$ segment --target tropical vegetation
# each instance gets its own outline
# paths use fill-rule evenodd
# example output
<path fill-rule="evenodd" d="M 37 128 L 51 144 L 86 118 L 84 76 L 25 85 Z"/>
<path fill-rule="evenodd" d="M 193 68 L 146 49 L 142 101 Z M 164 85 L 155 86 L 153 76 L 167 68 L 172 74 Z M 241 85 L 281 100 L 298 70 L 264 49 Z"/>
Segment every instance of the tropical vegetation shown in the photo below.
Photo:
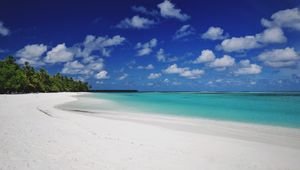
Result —
<path fill-rule="evenodd" d="M 20 93 L 43 92 L 74 92 L 87 91 L 91 88 L 87 83 L 79 80 L 75 80 L 72 78 L 64 76 L 59 73 L 53 75 L 49 75 L 49 73 L 43 68 L 36 70 L 27 62 L 25 62 L 24 66 L 19 66 L 16 61 L 12 56 L 9 56 L 4 59 L 0 61 L 0 94 L 9 93 Z"/>

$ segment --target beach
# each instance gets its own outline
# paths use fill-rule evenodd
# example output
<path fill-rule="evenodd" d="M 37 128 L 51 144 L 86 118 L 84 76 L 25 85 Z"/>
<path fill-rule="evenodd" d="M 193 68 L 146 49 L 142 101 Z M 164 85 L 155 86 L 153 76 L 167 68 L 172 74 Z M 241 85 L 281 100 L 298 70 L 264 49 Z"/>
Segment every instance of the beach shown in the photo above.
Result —
<path fill-rule="evenodd" d="M 0 95 L 0 169 L 110 169 L 159 169 L 220 170 L 259 170 L 295 170 L 300 168 L 300 129 L 260 125 L 203 119 L 196 119 L 133 113 L 85 113 L 77 110 L 69 111 L 60 109 L 57 105 L 77 100 L 75 96 L 82 93 L 41 93 L 33 94 Z"/>

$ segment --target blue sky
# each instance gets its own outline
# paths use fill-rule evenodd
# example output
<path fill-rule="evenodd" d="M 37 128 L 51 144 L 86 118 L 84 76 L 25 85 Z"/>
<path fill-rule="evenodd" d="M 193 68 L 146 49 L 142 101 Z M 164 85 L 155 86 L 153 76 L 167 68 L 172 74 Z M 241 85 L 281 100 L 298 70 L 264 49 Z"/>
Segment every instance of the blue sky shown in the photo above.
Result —
<path fill-rule="evenodd" d="M 27 61 L 37 68 L 44 67 L 52 74 L 59 72 L 65 75 L 89 82 L 94 89 L 127 89 L 150 90 L 228 91 L 289 91 L 300 90 L 300 2 L 295 0 L 251 0 L 229 1 L 214 0 L 204 1 L 179 0 L 137 1 L 116 0 L 102 1 L 92 1 L 88 0 L 79 2 L 61 1 L 25 1 L 3 0 L 0 6 L 0 58 L 10 55 L 15 56 L 19 65 Z"/>

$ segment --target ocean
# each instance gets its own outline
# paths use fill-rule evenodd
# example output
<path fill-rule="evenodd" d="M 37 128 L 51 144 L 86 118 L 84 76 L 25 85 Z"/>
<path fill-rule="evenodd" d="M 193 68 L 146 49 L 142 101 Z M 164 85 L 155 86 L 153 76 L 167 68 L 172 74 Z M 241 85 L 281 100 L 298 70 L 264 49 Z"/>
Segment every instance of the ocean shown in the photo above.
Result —
<path fill-rule="evenodd" d="M 91 110 L 108 111 L 141 112 L 141 113 L 158 114 L 210 119 L 228 121 L 233 121 L 287 127 L 300 128 L 300 93 L 295 92 L 265 93 L 209 93 L 187 92 L 140 92 L 136 93 L 93 93 L 81 95 L 77 101 L 66 104 L 62 106 L 67 109 L 87 111 Z M 101 105 L 100 99 L 108 101 Z M 95 100 L 88 100 L 90 99 L 97 99 Z"/>

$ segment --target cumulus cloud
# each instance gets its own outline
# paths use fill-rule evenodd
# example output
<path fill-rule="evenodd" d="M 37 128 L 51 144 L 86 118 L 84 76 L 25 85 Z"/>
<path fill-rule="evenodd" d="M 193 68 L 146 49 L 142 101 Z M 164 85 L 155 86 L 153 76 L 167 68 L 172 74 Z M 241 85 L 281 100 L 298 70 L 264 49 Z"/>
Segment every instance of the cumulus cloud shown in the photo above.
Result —
<path fill-rule="evenodd" d="M 156 47 L 157 43 L 157 39 L 154 38 L 150 40 L 150 41 L 143 44 L 139 42 L 140 43 L 137 43 L 135 48 L 138 49 L 137 54 L 137 56 L 143 56 L 148 55 L 152 52 L 154 47 Z"/>
<path fill-rule="evenodd" d="M 216 57 L 215 56 L 213 52 L 213 51 L 206 49 L 207 50 L 202 50 L 201 54 L 197 59 L 193 61 L 194 64 L 203 63 L 211 62 L 215 60 Z"/>
<path fill-rule="evenodd" d="M 63 44 L 59 44 L 55 47 L 54 47 L 49 51 L 48 51 L 46 56 L 44 60 L 48 63 L 54 63 L 67 62 L 72 60 L 74 55 L 74 53 L 69 50 L 65 45 L 65 43 L 61 43 Z"/>
<path fill-rule="evenodd" d="M 114 36 L 110 38 L 111 37 L 105 36 L 99 36 L 99 37 L 92 35 L 87 35 L 83 43 L 81 43 L 73 48 L 72 50 L 75 52 L 76 56 L 89 57 L 90 57 L 93 52 L 98 52 L 102 54 L 102 56 L 109 57 L 112 49 L 113 47 L 121 45 L 125 42 L 126 38 L 123 37 L 119 35 Z"/>
<path fill-rule="evenodd" d="M 138 66 L 137 69 L 142 69 L 149 70 L 154 69 L 154 66 L 151 64 L 146 65 L 148 66 Z"/>
<path fill-rule="evenodd" d="M 287 41 L 287 39 L 284 34 L 284 33 L 281 28 L 287 28 L 295 30 L 300 31 L 300 12 L 299 8 L 294 8 L 292 9 L 288 9 L 279 11 L 275 13 L 271 16 L 271 20 L 268 20 L 264 18 L 261 20 L 261 24 L 266 27 L 268 27 L 261 33 L 259 33 L 255 35 L 250 35 L 242 37 L 233 37 L 229 39 L 225 39 L 218 48 L 222 49 L 229 52 L 236 51 L 242 51 L 250 49 L 258 48 L 270 43 L 283 43 Z"/>
<path fill-rule="evenodd" d="M 96 80 L 97 79 L 101 79 L 99 80 L 104 79 L 109 79 L 108 72 L 104 70 L 101 71 L 95 75 Z"/>
<path fill-rule="evenodd" d="M 165 0 L 165 1 L 157 5 L 157 6 L 160 10 L 160 13 L 162 17 L 167 18 L 174 18 L 178 19 L 182 21 L 185 21 L 189 19 L 190 17 L 190 16 L 181 12 L 181 9 L 175 8 L 175 5 L 168 0 Z"/>
<path fill-rule="evenodd" d="M 275 49 L 261 53 L 258 57 L 259 60 L 264 62 L 265 65 L 272 67 L 285 67 L 290 66 L 296 64 L 296 61 L 299 60 L 299 55 L 295 52 L 294 48 L 287 47 L 283 49 Z"/>
<path fill-rule="evenodd" d="M 180 39 L 188 36 L 191 35 L 195 34 L 195 32 L 194 28 L 190 25 L 186 24 L 188 25 L 184 25 L 179 28 L 175 33 L 173 36 L 173 39 Z"/>
<path fill-rule="evenodd" d="M 256 74 L 260 74 L 262 70 L 262 67 L 256 64 L 252 64 L 251 65 L 250 60 L 245 59 L 247 60 L 241 60 L 238 65 L 238 69 L 234 72 L 234 74 L 239 75 L 245 75 Z"/>
<path fill-rule="evenodd" d="M 159 13 L 157 10 L 149 10 L 143 6 L 132 6 L 131 9 L 135 12 L 137 12 L 143 14 L 152 16 L 156 16 L 160 14 Z"/>
<path fill-rule="evenodd" d="M 244 37 L 235 37 L 228 39 L 223 40 L 220 46 L 220 48 L 224 50 L 225 51 L 229 52 L 236 51 L 241 51 L 256 48 L 258 48 L 260 45 L 257 41 L 255 37 L 256 36 L 246 36 Z"/>
<path fill-rule="evenodd" d="M 0 35 L 4 36 L 8 36 L 10 34 L 10 30 L 6 27 L 5 27 L 3 22 L 0 21 Z"/>
<path fill-rule="evenodd" d="M 131 18 L 126 18 L 119 23 L 116 27 L 119 28 L 126 28 L 126 29 L 130 28 L 143 29 L 148 28 L 155 24 L 156 22 L 153 20 L 136 15 Z"/>
<path fill-rule="evenodd" d="M 46 63 L 54 64 L 59 63 L 64 63 L 63 67 L 61 71 L 64 74 L 77 74 L 83 76 L 86 78 L 93 76 L 98 77 L 105 72 L 100 73 L 104 67 L 103 59 L 100 57 L 99 52 L 103 56 L 108 56 L 114 47 L 122 44 L 126 39 L 118 35 L 112 37 L 104 36 L 100 36 L 88 35 L 83 42 L 75 44 L 70 47 L 66 47 L 65 43 L 59 44 L 54 47 L 47 52 L 47 46 L 42 44 L 36 44 L 28 45 L 16 52 L 16 56 L 20 59 L 17 60 L 18 63 L 23 64 L 24 62 L 28 62 L 32 65 L 36 66 L 43 65 Z M 42 54 L 46 53 L 45 57 L 42 60 Z M 77 61 L 72 59 L 77 58 Z M 96 72 L 98 76 L 94 75 Z M 107 75 L 103 78 L 108 77 Z"/>
<path fill-rule="evenodd" d="M 294 9 L 289 9 L 281 10 L 275 13 L 271 16 L 271 20 L 268 20 L 264 18 L 261 21 L 262 25 L 266 27 L 279 27 L 293 29 L 299 31 L 300 31 L 300 9 L 298 8 L 292 8 Z"/>
<path fill-rule="evenodd" d="M 81 61 L 70 61 L 64 64 L 62 71 L 65 74 L 80 74 L 86 76 L 84 77 L 89 77 L 93 75 L 95 78 L 100 77 L 106 72 L 104 72 L 100 73 L 104 67 L 103 59 L 99 57 L 101 57 L 101 56 L 105 57 L 109 57 L 113 49 L 117 46 L 121 45 L 125 42 L 126 38 L 122 37 L 123 36 L 118 35 L 111 37 L 105 36 L 101 36 L 87 35 L 84 41 L 80 43 L 73 45 L 73 47 L 66 49 L 69 51 L 73 53 L 75 57 L 80 59 L 81 57 Z M 78 68 L 79 65 L 84 65 L 84 67 L 82 68 Z M 108 76 L 104 76 L 103 80 L 104 79 L 109 77 Z"/>
<path fill-rule="evenodd" d="M 209 67 L 216 68 L 218 70 L 223 70 L 227 68 L 228 67 L 232 67 L 235 63 L 235 59 L 232 57 L 228 55 L 224 55 L 223 57 L 219 58 L 217 58 L 208 65 Z"/>
<path fill-rule="evenodd" d="M 250 35 L 242 37 L 231 37 L 233 38 L 223 40 L 219 48 L 224 50 L 225 51 L 230 52 L 237 51 L 235 52 L 240 52 L 246 50 L 262 47 L 264 45 L 271 43 L 281 43 L 286 42 L 287 39 L 284 34 L 281 28 L 277 27 L 274 27 L 266 29 L 263 32 L 255 35 Z"/>
<path fill-rule="evenodd" d="M 97 59 L 99 60 L 94 60 L 94 61 L 89 63 L 87 66 L 87 68 L 93 71 L 97 71 L 102 70 L 104 66 L 103 61 L 103 59 Z"/>
<path fill-rule="evenodd" d="M 84 65 L 78 61 L 77 60 L 70 62 L 65 63 L 63 69 L 62 68 L 62 73 L 67 74 L 78 74 L 91 75 L 95 73 L 95 71 L 99 71 L 103 69 L 104 66 L 102 58 L 98 60 L 94 61 L 86 65 Z"/>
<path fill-rule="evenodd" d="M 32 45 L 27 45 L 23 48 L 17 51 L 16 55 L 19 59 L 18 58 L 17 63 L 22 64 L 23 64 L 26 62 L 31 63 L 29 64 L 36 66 L 43 65 L 45 64 L 41 61 L 41 57 L 47 50 L 47 46 L 43 44 L 30 44 Z"/>
<path fill-rule="evenodd" d="M 104 47 L 108 47 L 120 45 L 126 40 L 125 38 L 120 36 L 121 35 L 118 35 L 114 36 L 112 38 L 104 37 L 93 38 L 95 43 L 96 42 L 97 42 L 99 46 Z"/>
<path fill-rule="evenodd" d="M 76 60 L 74 61 L 65 63 L 64 66 L 63 70 L 62 68 L 62 73 L 67 74 L 84 74 L 83 69 L 84 67 L 85 66 L 78 61 Z"/>
<path fill-rule="evenodd" d="M 47 47 L 47 46 L 43 44 L 33 44 L 31 45 L 27 45 L 23 48 L 18 51 L 17 54 L 18 57 L 29 58 L 39 58 L 45 51 L 46 53 Z"/>
<path fill-rule="evenodd" d="M 174 62 L 180 59 L 178 58 L 180 57 L 173 56 L 175 57 L 171 57 L 166 54 L 165 53 L 164 49 L 161 48 L 157 51 L 156 56 L 157 60 L 160 62 Z"/>
<path fill-rule="evenodd" d="M 150 75 L 146 78 L 151 79 L 156 79 L 160 77 L 161 77 L 161 73 L 150 73 Z"/>
<path fill-rule="evenodd" d="M 267 29 L 262 32 L 264 33 L 257 34 L 256 37 L 257 41 L 261 43 L 282 43 L 287 41 L 287 39 L 284 34 L 281 28 L 277 27 L 274 27 Z"/>
<path fill-rule="evenodd" d="M 214 55 L 213 51 L 206 49 L 207 50 L 202 50 L 201 55 L 199 56 L 193 61 L 191 62 L 194 64 L 206 63 L 206 66 L 213 68 L 219 71 L 225 70 L 226 68 L 231 67 L 235 65 L 235 59 L 232 57 L 228 55 L 224 55 L 224 56 L 220 58 L 216 58 L 215 53 Z"/>
<path fill-rule="evenodd" d="M 193 79 L 201 77 L 205 73 L 204 70 L 196 69 L 192 69 L 192 70 L 188 67 L 183 67 L 181 68 L 176 65 L 178 64 L 174 64 L 172 65 L 171 65 L 164 70 L 164 73 L 169 74 L 177 74 L 182 77 L 187 77 L 185 78 Z"/>
<path fill-rule="evenodd" d="M 207 31 L 200 36 L 204 39 L 215 40 L 219 40 L 224 39 L 228 36 L 224 35 L 224 30 L 222 28 L 218 27 L 209 27 Z"/>

